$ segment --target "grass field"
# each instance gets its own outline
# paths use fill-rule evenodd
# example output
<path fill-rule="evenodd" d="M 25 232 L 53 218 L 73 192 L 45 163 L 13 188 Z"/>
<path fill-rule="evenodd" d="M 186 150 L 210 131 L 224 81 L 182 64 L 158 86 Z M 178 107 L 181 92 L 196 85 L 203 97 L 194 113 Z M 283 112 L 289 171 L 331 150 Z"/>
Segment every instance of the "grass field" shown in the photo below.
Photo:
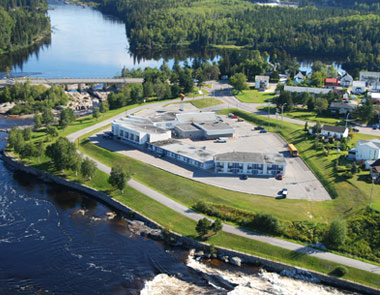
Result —
<path fill-rule="evenodd" d="M 200 99 L 192 101 L 191 100 L 191 104 L 192 104 L 196 107 L 200 109 L 202 109 L 211 106 L 218 105 L 224 103 L 220 100 L 215 98 L 202 98 L 204 99 Z"/>
<path fill-rule="evenodd" d="M 342 125 L 343 121 L 342 119 L 330 117 L 328 116 L 318 114 L 315 112 L 307 111 L 307 109 L 297 108 L 296 108 L 290 112 L 287 112 L 283 114 L 285 118 L 286 117 L 297 119 L 305 121 L 314 122 L 318 121 L 323 124 L 336 125 Z M 258 107 L 260 108 L 256 108 L 261 111 L 268 112 L 268 108 L 266 107 Z M 271 114 L 275 114 L 275 108 L 271 108 Z"/>
<path fill-rule="evenodd" d="M 261 92 L 257 90 L 253 89 L 249 90 L 244 90 L 235 96 L 239 101 L 247 103 L 264 103 L 269 102 L 274 96 L 275 98 L 275 93 L 273 92 Z"/>

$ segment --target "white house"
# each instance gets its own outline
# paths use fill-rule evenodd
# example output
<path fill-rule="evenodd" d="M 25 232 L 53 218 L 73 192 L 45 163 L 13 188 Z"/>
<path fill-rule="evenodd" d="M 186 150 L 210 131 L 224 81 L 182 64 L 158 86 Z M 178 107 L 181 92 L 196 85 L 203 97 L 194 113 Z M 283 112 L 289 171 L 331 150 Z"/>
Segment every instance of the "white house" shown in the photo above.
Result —
<path fill-rule="evenodd" d="M 321 134 L 325 136 L 332 137 L 334 137 L 338 139 L 345 138 L 347 138 L 349 133 L 349 129 L 343 126 L 336 126 L 324 125 L 321 130 Z"/>
<path fill-rule="evenodd" d="M 340 85 L 344 87 L 348 87 L 352 85 L 353 81 L 353 77 L 347 73 L 343 75 L 340 79 Z"/>
<path fill-rule="evenodd" d="M 306 76 L 301 72 L 299 72 L 294 76 L 293 81 L 295 83 L 299 83 L 303 82 L 306 78 Z"/>
<path fill-rule="evenodd" d="M 351 101 L 347 100 L 343 102 L 331 102 L 330 106 L 329 108 L 331 112 L 336 114 L 343 115 L 348 114 L 346 113 L 351 113 L 358 107 L 358 103 Z"/>
<path fill-rule="evenodd" d="M 380 72 L 366 72 L 362 71 L 364 72 L 360 72 L 359 80 L 365 82 L 367 86 L 371 86 L 375 83 L 378 82 L 380 82 Z"/>
<path fill-rule="evenodd" d="M 263 153 L 241 152 L 229 152 L 227 153 L 215 155 L 214 159 L 215 163 L 215 173 L 220 174 L 241 175 L 254 176 L 263 175 L 276 177 L 279 174 L 285 175 L 286 161 L 282 154 L 270 153 Z"/>
<path fill-rule="evenodd" d="M 380 140 L 378 139 L 374 139 L 370 140 L 361 140 L 357 142 L 356 146 L 356 150 L 355 159 L 358 161 L 362 160 L 366 161 L 371 160 L 375 160 L 380 159 Z"/>
<path fill-rule="evenodd" d="M 309 93 L 318 95 L 319 94 L 326 94 L 332 91 L 333 91 L 333 89 L 321 88 L 306 87 L 294 86 L 287 86 L 287 84 L 284 88 L 285 91 L 300 93 Z"/>
<path fill-rule="evenodd" d="M 269 85 L 270 76 L 262 76 L 256 75 L 255 78 L 255 88 L 258 89 L 267 89 Z"/>
<path fill-rule="evenodd" d="M 358 95 L 364 94 L 364 93 L 366 89 L 366 82 L 364 81 L 353 81 L 352 92 L 354 94 L 360 94 Z"/>

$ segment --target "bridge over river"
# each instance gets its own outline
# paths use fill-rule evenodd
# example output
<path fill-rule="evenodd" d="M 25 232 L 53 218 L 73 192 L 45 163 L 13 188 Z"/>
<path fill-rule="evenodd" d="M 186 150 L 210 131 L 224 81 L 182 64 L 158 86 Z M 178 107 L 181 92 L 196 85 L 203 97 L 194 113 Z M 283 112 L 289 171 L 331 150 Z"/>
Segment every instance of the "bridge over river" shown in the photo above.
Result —
<path fill-rule="evenodd" d="M 103 84 L 103 88 L 107 88 L 108 85 L 114 85 L 117 87 L 121 87 L 122 85 L 136 83 L 140 83 L 144 82 L 142 78 L 58 78 L 54 79 L 32 78 L 17 78 L 13 79 L 0 79 L 0 87 L 12 85 L 15 83 L 25 83 L 28 81 L 33 85 L 63 85 L 67 88 L 72 85 L 78 85 L 79 91 L 85 85 L 90 85 L 94 86 L 99 84 Z"/>

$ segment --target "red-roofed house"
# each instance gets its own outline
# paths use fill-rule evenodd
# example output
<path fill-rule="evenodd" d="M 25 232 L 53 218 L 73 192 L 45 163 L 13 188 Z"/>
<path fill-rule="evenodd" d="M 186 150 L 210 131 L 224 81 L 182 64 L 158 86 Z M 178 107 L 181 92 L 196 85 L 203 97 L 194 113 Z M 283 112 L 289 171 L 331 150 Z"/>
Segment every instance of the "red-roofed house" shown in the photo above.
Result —
<path fill-rule="evenodd" d="M 324 86 L 328 88 L 333 88 L 337 87 L 339 82 L 337 78 L 326 78 L 324 81 Z"/>

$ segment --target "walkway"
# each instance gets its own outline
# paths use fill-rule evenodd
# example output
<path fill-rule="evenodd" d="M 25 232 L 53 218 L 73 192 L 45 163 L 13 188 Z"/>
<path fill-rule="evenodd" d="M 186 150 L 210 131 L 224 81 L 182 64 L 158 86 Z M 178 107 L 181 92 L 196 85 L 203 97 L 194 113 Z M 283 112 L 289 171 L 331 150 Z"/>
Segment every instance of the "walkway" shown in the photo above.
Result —
<path fill-rule="evenodd" d="M 335 262 L 340 264 L 375 273 L 380 275 L 380 267 L 354 259 L 318 250 L 280 239 L 259 234 L 237 227 L 225 224 L 223 224 L 223 231 L 243 237 L 263 242 L 286 249 L 309 255 L 322 259 Z M 171 209 L 193 220 L 197 221 L 202 218 L 204 218 L 204 216 L 195 212 L 188 208 L 176 202 L 162 194 L 135 180 L 131 179 L 128 183 L 131 187 Z M 113 119 L 119 118 L 126 115 L 123 113 L 112 118 L 74 133 L 68 136 L 69 141 L 74 141 L 79 137 L 101 127 L 103 127 L 111 123 Z M 110 175 L 111 168 L 94 159 L 93 160 L 97 163 L 98 169 Z M 168 102 L 161 102 L 149 105 L 149 107 L 156 109 L 161 107 Z M 147 107 L 148 106 L 144 105 L 128 111 L 128 112 L 132 113 Z"/>

